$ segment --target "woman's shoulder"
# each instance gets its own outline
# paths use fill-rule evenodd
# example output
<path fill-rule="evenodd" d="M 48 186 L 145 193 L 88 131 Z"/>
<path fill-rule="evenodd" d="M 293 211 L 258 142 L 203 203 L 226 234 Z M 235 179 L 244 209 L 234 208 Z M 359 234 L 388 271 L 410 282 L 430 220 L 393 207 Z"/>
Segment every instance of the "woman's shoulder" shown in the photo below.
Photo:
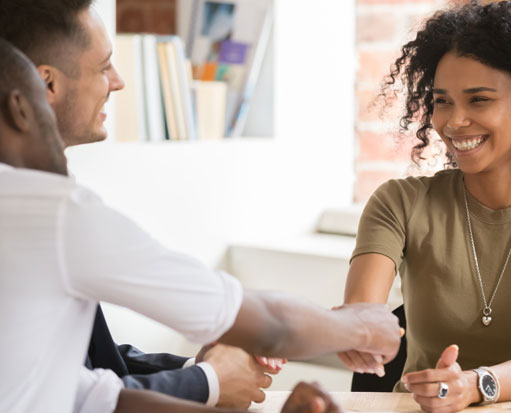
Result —
<path fill-rule="evenodd" d="M 388 180 L 379 187 L 373 194 L 368 203 L 382 203 L 389 206 L 409 210 L 418 202 L 422 202 L 421 200 L 436 198 L 436 196 L 445 197 L 445 193 L 452 193 L 451 189 L 455 187 L 461 178 L 461 172 L 457 169 L 452 169 L 448 170 L 443 170 L 438 172 L 432 176 L 410 176 L 405 178 Z"/>
<path fill-rule="evenodd" d="M 422 192 L 430 192 L 430 189 L 448 187 L 457 182 L 461 177 L 461 172 L 457 169 L 448 169 L 436 172 L 433 176 L 410 176 L 405 178 L 395 179 L 391 179 L 381 185 L 376 192 L 387 191 L 408 192 L 416 194 Z"/>

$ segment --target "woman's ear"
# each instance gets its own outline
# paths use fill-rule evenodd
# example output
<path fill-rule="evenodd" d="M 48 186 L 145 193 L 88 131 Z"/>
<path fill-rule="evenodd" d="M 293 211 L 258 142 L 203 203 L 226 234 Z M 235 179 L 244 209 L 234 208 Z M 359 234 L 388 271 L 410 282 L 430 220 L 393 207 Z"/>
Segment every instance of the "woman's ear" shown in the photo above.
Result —
<path fill-rule="evenodd" d="M 41 77 L 45 83 L 47 87 L 47 99 L 49 103 L 53 106 L 57 99 L 58 86 L 57 81 L 57 75 L 56 68 L 52 66 L 46 65 L 39 65 L 37 69 Z"/>
<path fill-rule="evenodd" d="M 17 89 L 15 89 L 9 94 L 7 102 L 7 118 L 12 127 L 22 133 L 30 131 L 34 119 L 32 106 L 27 98 Z"/>

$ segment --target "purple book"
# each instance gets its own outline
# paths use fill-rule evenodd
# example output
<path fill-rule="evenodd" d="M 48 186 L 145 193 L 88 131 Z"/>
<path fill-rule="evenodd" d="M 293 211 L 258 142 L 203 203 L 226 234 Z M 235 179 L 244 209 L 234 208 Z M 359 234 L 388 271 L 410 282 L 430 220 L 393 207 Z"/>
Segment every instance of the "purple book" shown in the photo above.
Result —
<path fill-rule="evenodd" d="M 244 43 L 239 43 L 226 40 L 221 43 L 220 48 L 220 55 L 219 59 L 220 63 L 235 64 L 244 64 L 246 59 L 248 45 Z"/>

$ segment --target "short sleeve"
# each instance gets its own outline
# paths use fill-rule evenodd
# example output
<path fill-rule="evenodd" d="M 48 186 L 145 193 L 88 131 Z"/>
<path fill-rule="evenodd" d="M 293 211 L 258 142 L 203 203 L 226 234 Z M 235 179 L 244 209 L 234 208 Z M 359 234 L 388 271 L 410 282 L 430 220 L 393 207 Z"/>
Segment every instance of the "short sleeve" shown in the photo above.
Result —
<path fill-rule="evenodd" d="M 380 186 L 369 199 L 360 218 L 357 234 L 356 246 L 352 254 L 351 260 L 359 255 L 370 253 L 377 253 L 387 256 L 394 262 L 397 272 L 403 259 L 406 240 L 407 223 L 418 194 L 418 187 L 422 184 L 415 178 L 397 180 L 390 180 Z"/>
<path fill-rule="evenodd" d="M 211 270 L 195 259 L 171 251 L 161 245 L 128 218 L 106 206 L 93 194 L 81 189 L 66 200 L 61 209 L 60 225 L 63 277 L 69 291 L 77 297 L 108 302 L 129 308 L 173 328 L 192 341 L 203 344 L 216 340 L 233 325 L 241 304 L 243 292 L 239 282 L 224 272 Z"/>

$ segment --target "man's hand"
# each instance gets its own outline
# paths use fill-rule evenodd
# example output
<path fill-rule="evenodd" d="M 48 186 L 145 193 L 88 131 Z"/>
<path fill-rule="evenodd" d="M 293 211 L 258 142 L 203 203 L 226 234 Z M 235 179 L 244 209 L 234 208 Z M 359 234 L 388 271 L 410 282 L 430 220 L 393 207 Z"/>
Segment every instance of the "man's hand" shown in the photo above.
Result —
<path fill-rule="evenodd" d="M 335 307 L 334 310 L 347 312 L 349 317 L 360 322 L 354 323 L 355 335 L 359 330 L 359 334 L 365 335 L 365 339 L 361 346 L 346 352 L 338 353 L 338 355 L 347 366 L 357 372 L 375 373 L 382 377 L 384 374 L 383 364 L 392 360 L 396 355 L 399 349 L 400 339 L 403 333 L 399 326 L 397 317 L 393 315 L 388 306 L 381 304 L 360 303 L 346 304 L 340 307 Z"/>
<path fill-rule="evenodd" d="M 477 374 L 472 371 L 462 371 L 460 366 L 456 361 L 458 356 L 459 348 L 455 345 L 451 345 L 444 350 L 435 368 L 406 374 L 401 380 L 404 384 L 406 389 L 412 393 L 414 398 L 420 405 L 422 410 L 426 412 L 455 412 L 463 409 L 472 403 L 479 401 L 480 397 L 477 387 Z M 447 393 L 444 398 L 439 398 L 440 383 L 444 382 L 448 387 Z"/>
<path fill-rule="evenodd" d="M 358 373 L 362 373 L 375 374 L 382 378 L 385 374 L 385 371 L 383 361 L 383 356 L 364 352 L 360 352 L 356 350 L 349 350 L 349 351 L 337 353 L 339 357 L 347 367 Z M 400 336 L 402 338 L 406 331 L 400 327 Z"/>
<path fill-rule="evenodd" d="M 272 381 L 271 377 L 266 374 L 271 372 L 271 369 L 263 367 L 257 362 L 255 358 L 239 348 L 220 344 L 217 344 L 205 352 L 202 360 L 207 362 L 212 366 L 216 373 L 220 384 L 220 397 L 217 406 L 221 407 L 242 408 L 248 408 L 252 401 L 259 403 L 265 400 L 265 394 L 261 389 L 267 388 L 271 385 Z"/>
<path fill-rule="evenodd" d="M 342 411 L 331 398 L 329 394 L 325 391 L 316 383 L 308 384 L 310 383 L 300 382 L 295 387 L 287 400 L 281 410 L 282 413 L 341 413 Z"/>

